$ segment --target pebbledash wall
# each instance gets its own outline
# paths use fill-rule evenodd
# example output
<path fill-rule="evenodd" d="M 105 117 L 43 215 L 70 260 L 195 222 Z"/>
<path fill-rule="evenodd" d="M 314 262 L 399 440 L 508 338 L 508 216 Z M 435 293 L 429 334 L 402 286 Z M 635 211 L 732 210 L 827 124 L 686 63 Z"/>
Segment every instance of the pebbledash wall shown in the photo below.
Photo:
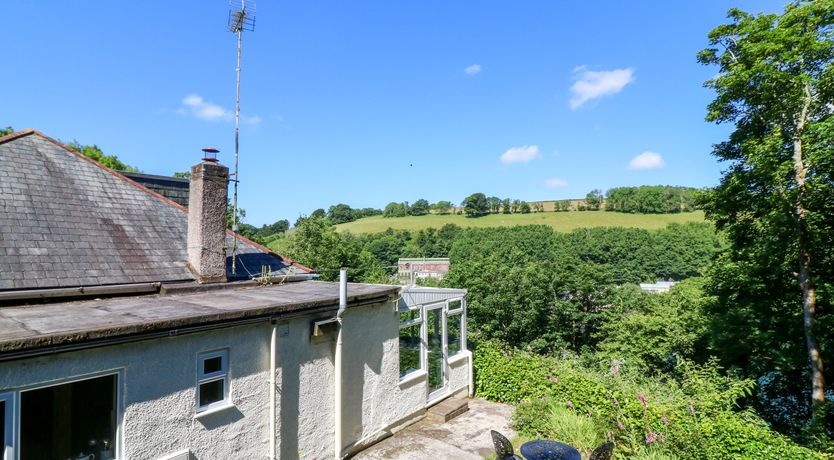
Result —
<path fill-rule="evenodd" d="M 119 429 L 119 459 L 160 459 L 190 451 L 190 459 L 250 459 L 269 458 L 270 415 L 269 372 L 271 324 L 266 321 L 258 325 L 223 328 L 207 332 L 98 348 L 0 364 L 0 390 L 11 391 L 98 374 L 113 372 L 119 375 L 117 399 L 122 411 Z M 423 378 L 401 383 L 399 377 L 399 317 L 392 301 L 375 305 L 349 308 L 343 317 L 344 395 L 343 419 L 345 451 L 351 451 L 380 438 L 392 428 L 423 413 L 426 407 L 427 381 Z M 311 339 L 311 321 L 317 317 L 308 315 L 278 322 L 276 372 L 276 436 L 278 458 L 334 458 L 334 342 L 331 338 Z M 229 350 L 230 394 L 232 406 L 214 413 L 195 415 L 196 361 L 199 353 L 225 348 Z M 454 359 L 450 364 L 449 377 L 450 394 L 466 389 L 469 383 L 469 359 Z"/>

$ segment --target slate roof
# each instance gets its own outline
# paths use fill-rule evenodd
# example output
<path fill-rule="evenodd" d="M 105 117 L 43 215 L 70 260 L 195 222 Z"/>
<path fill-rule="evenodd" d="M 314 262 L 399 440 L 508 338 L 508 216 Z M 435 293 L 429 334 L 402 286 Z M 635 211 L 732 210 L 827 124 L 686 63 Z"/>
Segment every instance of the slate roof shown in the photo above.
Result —
<path fill-rule="evenodd" d="M 195 278 L 186 265 L 187 212 L 185 208 L 68 148 L 33 129 L 0 138 L 0 291 L 7 290 L 182 281 Z M 238 237 L 237 279 L 260 275 L 262 265 L 268 265 L 274 273 L 298 272 L 305 273 L 310 271 L 242 237 Z M 231 278 L 231 257 L 227 257 L 227 270 Z M 229 232 L 226 246 L 231 246 L 234 237 Z"/>

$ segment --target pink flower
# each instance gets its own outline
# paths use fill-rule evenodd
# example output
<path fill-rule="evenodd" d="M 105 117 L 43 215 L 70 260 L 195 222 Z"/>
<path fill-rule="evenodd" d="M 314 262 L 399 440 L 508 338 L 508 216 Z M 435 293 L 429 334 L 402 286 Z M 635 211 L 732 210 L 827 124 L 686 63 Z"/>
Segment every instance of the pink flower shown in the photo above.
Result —
<path fill-rule="evenodd" d="M 611 369 L 613 375 L 616 376 L 619 374 L 619 366 L 618 364 L 614 364 Z"/>
<path fill-rule="evenodd" d="M 641 393 L 643 392 L 638 392 L 637 395 L 638 400 L 640 400 L 645 409 L 647 406 L 648 402 L 646 397 Z"/>
<path fill-rule="evenodd" d="M 607 439 L 609 440 L 613 440 L 613 433 L 612 431 L 608 431 L 607 434 Z"/>
<path fill-rule="evenodd" d="M 624 430 L 624 424 L 623 426 L 622 422 L 618 421 L 617 424 L 618 429 L 620 430 Z"/>
<path fill-rule="evenodd" d="M 566 403 L 566 407 L 572 409 L 574 408 L 574 404 L 571 401 L 567 401 Z"/>
<path fill-rule="evenodd" d="M 668 419 L 665 413 L 663 413 L 662 418 L 662 423 L 668 425 Z"/>
<path fill-rule="evenodd" d="M 612 402 L 613 404 L 618 406 L 619 404 L 617 399 L 616 398 L 612 398 Z"/>
<path fill-rule="evenodd" d="M 688 408 L 690 414 L 693 415 L 694 415 L 694 408 L 692 404 L 690 404 Z"/>
<path fill-rule="evenodd" d="M 557 377 L 553 375 L 550 375 L 549 378 L 550 381 L 555 383 L 559 383 L 559 381 Z"/>

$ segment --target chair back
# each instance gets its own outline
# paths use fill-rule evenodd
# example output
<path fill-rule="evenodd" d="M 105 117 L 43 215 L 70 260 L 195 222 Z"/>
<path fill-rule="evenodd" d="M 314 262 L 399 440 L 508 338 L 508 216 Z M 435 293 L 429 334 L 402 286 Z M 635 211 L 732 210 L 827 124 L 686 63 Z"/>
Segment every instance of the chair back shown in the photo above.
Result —
<path fill-rule="evenodd" d="M 514 449 L 511 442 L 504 436 L 500 433 L 494 430 L 490 430 L 496 454 L 496 460 L 506 460 L 515 458 Z"/>
<path fill-rule="evenodd" d="M 614 447 L 614 443 L 609 441 L 601 445 L 594 449 L 589 458 L 589 460 L 610 460 L 612 457 Z"/>

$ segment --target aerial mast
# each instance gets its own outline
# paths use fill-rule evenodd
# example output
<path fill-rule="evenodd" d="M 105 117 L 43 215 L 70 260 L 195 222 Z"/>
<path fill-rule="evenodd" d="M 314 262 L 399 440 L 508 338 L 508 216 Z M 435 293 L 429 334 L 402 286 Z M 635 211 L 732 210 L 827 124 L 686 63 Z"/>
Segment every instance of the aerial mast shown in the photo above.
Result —
<path fill-rule="evenodd" d="M 232 275 L 236 274 L 237 237 L 238 227 L 237 217 L 238 211 L 239 156 L 239 130 L 240 108 L 240 82 L 241 64 L 242 34 L 243 30 L 254 31 L 255 21 L 255 1 L 240 0 L 239 8 L 236 0 L 230 0 L 230 6 L 228 26 L 229 31 L 237 34 L 237 55 L 236 78 L 235 136 L 235 142 L 233 182 L 233 202 L 232 229 L 234 233 L 232 252 Z"/>

